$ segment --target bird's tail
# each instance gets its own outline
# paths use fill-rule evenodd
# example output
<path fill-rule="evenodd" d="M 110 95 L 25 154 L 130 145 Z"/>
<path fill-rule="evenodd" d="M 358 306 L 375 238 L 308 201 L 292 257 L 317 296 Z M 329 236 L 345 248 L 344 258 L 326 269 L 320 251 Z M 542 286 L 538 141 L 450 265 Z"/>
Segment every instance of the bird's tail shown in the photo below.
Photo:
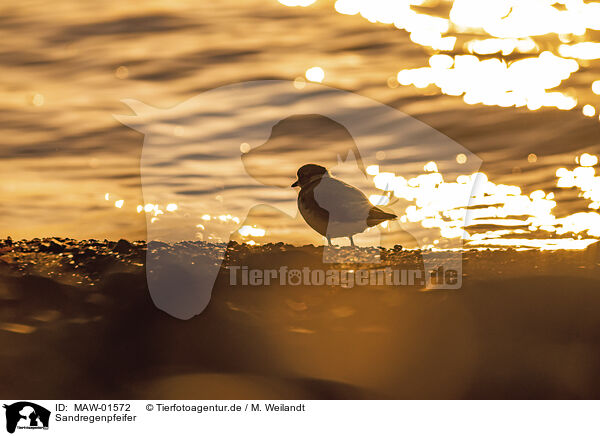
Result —
<path fill-rule="evenodd" d="M 385 221 L 392 220 L 398 218 L 398 216 L 394 214 L 385 212 L 377 207 L 372 207 L 369 212 L 367 219 L 367 225 L 370 227 L 377 225 Z"/>

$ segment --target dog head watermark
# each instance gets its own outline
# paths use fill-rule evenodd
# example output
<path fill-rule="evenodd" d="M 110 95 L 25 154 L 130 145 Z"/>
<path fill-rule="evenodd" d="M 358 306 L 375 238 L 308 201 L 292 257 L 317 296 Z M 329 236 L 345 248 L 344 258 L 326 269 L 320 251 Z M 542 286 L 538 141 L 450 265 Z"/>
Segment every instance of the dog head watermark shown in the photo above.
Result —
<path fill-rule="evenodd" d="M 6 420 L 6 429 L 8 433 L 14 433 L 16 429 L 23 430 L 31 430 L 48 429 L 51 412 L 47 409 L 35 403 L 24 401 L 20 401 L 9 405 L 5 404 L 4 405 Z"/>
<path fill-rule="evenodd" d="M 172 108 L 159 109 L 135 100 L 123 100 L 136 115 L 116 115 L 117 120 L 145 134 L 141 162 L 141 176 L 149 241 L 206 241 L 207 254 L 191 262 L 167 244 L 149 246 L 147 260 L 148 287 L 155 305 L 176 318 L 188 319 L 202 312 L 210 301 L 212 289 L 226 254 L 225 244 L 233 240 L 250 243 L 283 242 L 294 244 L 324 244 L 322 263 L 344 262 L 339 251 L 325 242 L 345 243 L 351 235 L 358 247 L 403 246 L 409 248 L 427 248 L 421 252 L 425 271 L 437 271 L 440 267 L 457 272 L 456 280 L 425 283 L 427 287 L 456 288 L 461 287 L 462 243 L 463 227 L 468 220 L 470 196 L 480 180 L 476 175 L 482 162 L 476 155 L 428 125 L 398 110 L 355 93 L 311 83 L 299 87 L 292 81 L 269 80 L 238 83 L 207 91 Z M 298 170 L 306 164 L 313 164 L 326 170 L 326 179 L 317 177 L 306 204 L 300 204 L 298 190 L 291 187 L 298 179 Z M 373 264 L 381 261 L 375 251 L 364 261 Z M 169 213 L 164 210 L 164 204 L 175 205 Z"/>

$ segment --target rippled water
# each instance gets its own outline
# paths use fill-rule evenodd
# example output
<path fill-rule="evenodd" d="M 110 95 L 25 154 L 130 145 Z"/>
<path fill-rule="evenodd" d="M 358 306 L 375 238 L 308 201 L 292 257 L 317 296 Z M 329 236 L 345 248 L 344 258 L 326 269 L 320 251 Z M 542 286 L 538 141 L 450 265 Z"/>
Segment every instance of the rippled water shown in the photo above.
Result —
<path fill-rule="evenodd" d="M 333 104 L 328 94 L 314 89 L 311 81 L 355 93 L 399 110 L 404 120 L 421 120 L 423 128 L 412 130 L 392 120 L 366 123 L 361 135 L 369 140 L 353 138 L 364 155 L 368 178 L 358 178 L 355 165 L 334 167 L 332 172 L 362 188 L 377 203 L 387 203 L 401 218 L 398 223 L 377 229 L 386 245 L 400 241 L 407 246 L 453 247 L 460 236 L 468 246 L 505 246 L 580 249 L 600 236 L 600 179 L 594 172 L 600 152 L 598 112 L 600 101 L 598 35 L 600 2 L 503 1 L 484 2 L 468 1 L 318 1 L 305 7 L 289 7 L 274 0 L 238 2 L 220 1 L 75 2 L 71 0 L 52 3 L 30 1 L 3 6 L 0 34 L 4 42 L 0 52 L 2 117 L 0 123 L 3 141 L 0 177 L 2 228 L 14 238 L 59 235 L 78 237 L 146 239 L 146 233 L 167 239 L 219 239 L 241 227 L 236 238 L 257 243 L 280 240 L 296 243 L 321 243 L 321 238 L 294 215 L 295 191 L 282 186 L 294 177 L 294 164 L 314 161 L 315 148 L 298 146 L 283 155 L 294 157 L 282 163 L 280 151 L 258 154 L 274 171 L 253 172 L 254 188 L 232 180 L 233 168 L 242 168 L 241 154 L 252 155 L 268 139 L 275 122 L 307 108 L 270 99 L 241 101 L 232 108 L 225 99 L 187 106 L 196 96 L 216 87 L 252 80 L 287 79 L 290 93 L 303 93 L 326 108 Z M 160 152 L 151 156 L 142 134 L 114 119 L 113 114 L 132 115 L 124 99 L 146 103 L 143 107 L 163 109 L 157 125 L 146 120 L 142 126 L 158 125 Z M 440 148 L 422 146 L 430 140 L 428 125 L 465 149 L 439 154 Z M 260 199 L 271 207 L 254 209 L 246 219 L 239 204 Z M 212 110 L 235 115 L 226 120 L 202 118 Z M 167 108 L 185 108 L 175 116 Z M 473 187 L 473 198 L 461 193 Z M 247 132 L 247 139 L 229 132 Z M 391 141 L 390 131 L 403 142 Z"/>

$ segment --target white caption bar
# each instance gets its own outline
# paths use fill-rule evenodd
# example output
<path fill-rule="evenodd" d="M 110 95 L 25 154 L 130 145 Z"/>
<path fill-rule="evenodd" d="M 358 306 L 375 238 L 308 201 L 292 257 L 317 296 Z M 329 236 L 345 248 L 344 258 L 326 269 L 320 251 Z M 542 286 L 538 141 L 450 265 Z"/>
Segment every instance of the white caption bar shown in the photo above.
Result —
<path fill-rule="evenodd" d="M 574 434 L 579 436 L 600 434 L 600 422 L 597 418 L 600 407 L 600 401 L 309 401 L 232 401 L 75 401 L 5 400 L 2 416 L 2 432 L 12 429 L 15 436 L 40 435 L 32 430 L 45 428 L 44 435 L 115 435 L 148 432 L 152 434 L 210 434 L 303 435 L 311 434 L 386 435 L 431 435 L 492 436 L 545 434 L 544 436 Z"/>

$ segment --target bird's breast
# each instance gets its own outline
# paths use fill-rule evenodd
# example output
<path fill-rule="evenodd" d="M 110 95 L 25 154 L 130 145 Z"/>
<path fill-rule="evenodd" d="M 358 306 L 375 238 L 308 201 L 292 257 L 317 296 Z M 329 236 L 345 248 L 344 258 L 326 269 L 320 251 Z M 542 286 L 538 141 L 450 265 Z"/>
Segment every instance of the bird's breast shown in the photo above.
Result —
<path fill-rule="evenodd" d="M 318 205 L 314 199 L 312 191 L 304 192 L 301 191 L 298 198 L 298 207 L 302 216 L 309 226 L 319 233 L 324 236 L 326 235 L 329 218 L 329 213 Z"/>

